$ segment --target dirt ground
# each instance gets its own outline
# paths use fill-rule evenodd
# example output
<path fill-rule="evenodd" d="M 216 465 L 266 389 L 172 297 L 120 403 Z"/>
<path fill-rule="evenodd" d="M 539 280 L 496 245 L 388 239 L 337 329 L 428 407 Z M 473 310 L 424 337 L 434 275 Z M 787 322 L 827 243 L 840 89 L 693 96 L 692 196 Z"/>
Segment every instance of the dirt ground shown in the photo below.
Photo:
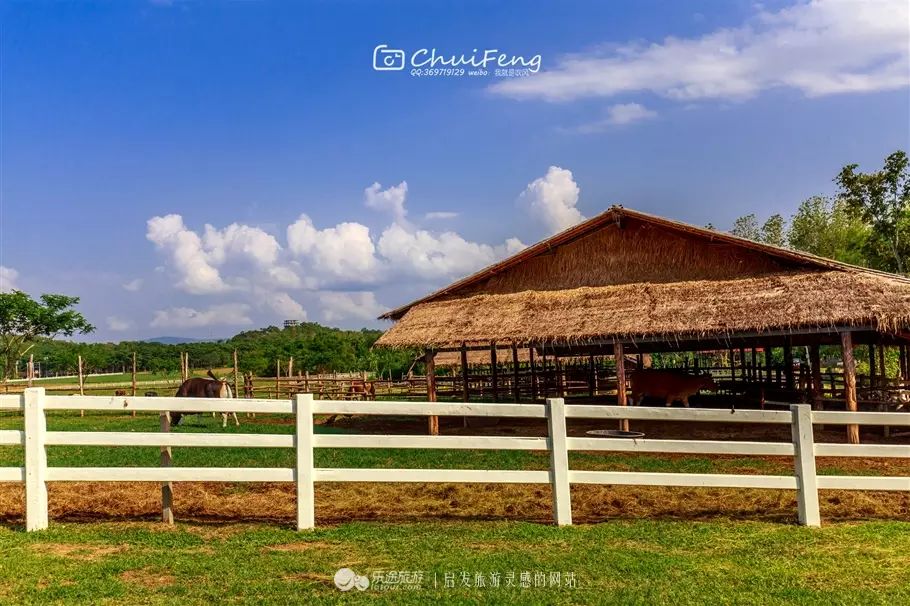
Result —
<path fill-rule="evenodd" d="M 540 485 L 318 483 L 316 489 L 316 513 L 318 525 L 358 520 L 409 521 L 424 519 L 501 519 L 549 522 L 552 516 L 550 488 Z M 572 488 L 574 522 L 590 523 L 619 518 L 705 519 L 714 518 L 795 521 L 796 509 L 795 492 L 771 490 L 578 485 Z M 206 521 L 219 520 L 293 522 L 295 515 L 294 485 L 277 483 L 237 484 L 188 482 L 175 485 L 175 516 L 181 520 Z M 132 482 L 126 483 L 49 483 L 50 518 L 58 521 L 159 519 L 160 513 L 160 488 L 157 484 Z M 910 493 L 833 491 L 820 491 L 822 518 L 827 521 L 882 519 L 910 521 Z M 789 441 L 790 426 L 677 423 L 633 421 L 632 428 L 653 438 L 722 439 L 760 441 Z M 546 423 L 536 420 L 509 420 L 496 425 L 473 423 L 465 429 L 460 419 L 441 419 L 443 434 L 506 435 L 546 435 Z M 910 476 L 910 459 L 870 459 L 818 458 L 818 468 L 837 467 L 840 473 Z M 341 418 L 335 425 L 367 433 L 424 433 L 426 419 L 385 419 Z M 24 488 L 17 484 L 0 484 L 0 522 L 23 524 Z M 728 457 L 727 473 L 757 473 L 747 462 L 757 459 L 764 461 L 762 473 L 792 474 L 792 460 L 786 457 Z M 883 438 L 881 428 L 863 428 L 863 443 L 910 443 L 910 436 Z M 845 442 L 845 428 L 816 429 L 816 442 Z M 587 430 L 606 428 L 603 422 L 571 422 L 569 435 L 583 436 Z M 689 455 L 648 455 L 668 459 L 684 458 Z"/>

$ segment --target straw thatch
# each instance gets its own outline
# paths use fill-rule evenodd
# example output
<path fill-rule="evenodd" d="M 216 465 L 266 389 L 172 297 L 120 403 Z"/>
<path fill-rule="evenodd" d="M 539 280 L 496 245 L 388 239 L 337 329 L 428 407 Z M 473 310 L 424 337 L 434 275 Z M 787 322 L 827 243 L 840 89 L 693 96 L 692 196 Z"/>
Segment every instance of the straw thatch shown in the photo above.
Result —
<path fill-rule="evenodd" d="M 797 272 L 731 280 L 670 283 L 641 283 L 551 291 L 529 291 L 499 295 L 477 295 L 464 299 L 436 301 L 418 305 L 378 340 L 379 346 L 444 347 L 493 341 L 523 343 L 577 343 L 615 338 L 628 339 L 663 336 L 700 338 L 708 336 L 814 327 L 860 326 L 883 330 L 896 330 L 910 323 L 910 286 L 906 282 L 869 274 L 835 271 L 801 273 Z"/>
<path fill-rule="evenodd" d="M 771 246 L 613 206 L 608 212 L 559 234 L 429 296 L 385 314 L 384 318 L 400 320 L 377 342 L 378 346 L 443 348 L 498 343 L 570 345 L 619 339 L 710 340 L 732 335 L 790 332 L 845 327 L 894 332 L 907 328 L 910 323 L 910 279 L 853 266 L 799 252 Z"/>
<path fill-rule="evenodd" d="M 444 352 L 437 352 L 434 357 L 434 363 L 438 368 L 461 367 L 461 352 L 457 351 L 448 351 Z M 468 365 L 486 365 L 491 363 L 490 348 L 486 348 L 481 350 L 470 350 L 466 352 Z M 497 347 L 497 360 L 500 364 L 504 362 L 511 363 L 513 360 L 513 353 L 511 347 Z M 522 364 L 530 362 L 530 351 L 526 348 L 520 348 L 517 351 L 518 362 Z"/>

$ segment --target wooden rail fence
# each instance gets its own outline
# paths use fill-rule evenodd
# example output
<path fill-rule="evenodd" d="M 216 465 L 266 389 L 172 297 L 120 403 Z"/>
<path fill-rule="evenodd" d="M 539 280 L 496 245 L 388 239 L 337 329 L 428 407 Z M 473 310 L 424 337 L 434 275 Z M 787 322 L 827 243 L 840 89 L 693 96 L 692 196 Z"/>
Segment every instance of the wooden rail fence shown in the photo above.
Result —
<path fill-rule="evenodd" d="M 554 518 L 558 525 L 572 524 L 571 484 L 635 485 L 797 490 L 799 524 L 820 526 L 818 489 L 910 491 L 910 478 L 866 476 L 817 476 L 815 457 L 910 457 L 910 445 L 866 445 L 814 443 L 812 424 L 910 426 L 910 415 L 905 413 L 812 411 L 808 405 L 791 405 L 790 411 L 650 408 L 565 404 L 563 398 L 548 399 L 545 404 L 498 404 L 317 400 L 310 394 L 298 394 L 291 400 L 233 399 L 183 399 L 168 397 L 47 396 L 43 388 L 30 388 L 20 396 L 0 396 L 0 409 L 24 412 L 24 430 L 0 430 L 0 445 L 19 445 L 25 448 L 25 466 L 0 468 L 0 481 L 26 483 L 26 528 L 30 531 L 48 527 L 47 481 L 145 481 L 162 483 L 165 514 L 167 519 L 170 481 L 258 482 L 295 482 L 298 530 L 315 528 L 314 482 L 423 482 L 548 484 L 552 487 Z M 246 412 L 291 414 L 296 418 L 294 435 L 190 433 L 46 431 L 46 412 L 65 410 L 173 412 Z M 210 468 L 168 466 L 154 467 L 48 467 L 45 447 L 61 445 L 101 446 L 294 448 L 297 454 L 294 468 Z M 314 448 L 496 449 L 549 451 L 549 470 L 504 470 L 315 468 Z M 550 437 L 315 434 L 313 416 L 329 414 L 510 417 L 547 419 Z M 794 456 L 793 475 L 752 475 L 594 471 L 572 470 L 569 465 L 570 451 L 593 451 Z M 569 437 L 566 430 L 567 420 L 577 418 L 611 420 L 624 419 L 705 422 L 790 424 L 791 442 L 766 442 Z"/>

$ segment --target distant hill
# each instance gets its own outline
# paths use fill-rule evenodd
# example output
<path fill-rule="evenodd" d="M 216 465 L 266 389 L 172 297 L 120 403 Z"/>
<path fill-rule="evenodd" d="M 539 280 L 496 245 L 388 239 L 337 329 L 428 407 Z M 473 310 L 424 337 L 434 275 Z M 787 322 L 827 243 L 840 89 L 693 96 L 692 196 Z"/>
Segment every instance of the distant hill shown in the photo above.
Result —
<path fill-rule="evenodd" d="M 146 342 L 157 343 L 169 345 L 192 343 L 206 342 L 206 339 L 200 339 L 184 337 L 166 336 L 156 337 L 143 340 Z"/>

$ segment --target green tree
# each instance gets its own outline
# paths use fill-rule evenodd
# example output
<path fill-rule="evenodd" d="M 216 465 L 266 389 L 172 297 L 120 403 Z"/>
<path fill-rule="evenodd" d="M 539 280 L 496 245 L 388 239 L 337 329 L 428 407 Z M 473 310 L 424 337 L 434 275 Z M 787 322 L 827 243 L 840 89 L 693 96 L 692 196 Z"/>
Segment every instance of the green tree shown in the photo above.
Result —
<path fill-rule="evenodd" d="M 76 333 L 85 334 L 93 331 L 94 327 L 78 312 L 71 308 L 79 303 L 79 298 L 56 294 L 43 294 L 38 302 L 22 291 L 14 291 L 9 293 L 0 293 L 0 360 L 4 380 L 10 378 L 15 372 L 18 359 L 42 337 L 71 336 Z"/>
<path fill-rule="evenodd" d="M 839 189 L 837 196 L 871 228 L 865 247 L 871 265 L 879 269 L 905 273 L 910 265 L 910 174 L 908 157 L 905 151 L 896 151 L 887 157 L 882 170 L 869 173 L 857 172 L 858 164 L 846 165 L 835 179 Z"/>
<path fill-rule="evenodd" d="M 735 219 L 731 233 L 736 236 L 756 241 L 761 241 L 761 231 L 755 214 L 749 214 Z"/>
<path fill-rule="evenodd" d="M 870 230 L 861 218 L 847 208 L 845 202 L 820 196 L 815 196 L 804 201 L 790 221 L 790 227 L 787 236 L 789 246 L 794 249 L 837 260 L 858 265 L 867 265 L 865 254 L 866 244 Z"/>
<path fill-rule="evenodd" d="M 786 240 L 786 227 L 784 219 L 781 214 L 774 214 L 762 225 L 759 241 L 772 245 L 781 247 L 785 246 Z"/>

